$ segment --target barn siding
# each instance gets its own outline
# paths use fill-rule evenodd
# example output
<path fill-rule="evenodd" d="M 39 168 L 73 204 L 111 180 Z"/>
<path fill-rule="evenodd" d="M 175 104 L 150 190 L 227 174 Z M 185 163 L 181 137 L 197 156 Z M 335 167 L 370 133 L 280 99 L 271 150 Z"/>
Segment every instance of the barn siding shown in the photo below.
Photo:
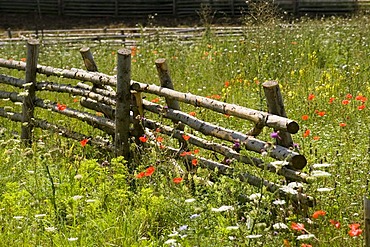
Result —
<path fill-rule="evenodd" d="M 240 15 L 242 9 L 247 9 L 248 7 L 245 0 L 135 0 L 40 0 L 0 0 L 0 13 L 35 13 L 43 15 L 85 16 L 94 17 L 145 17 L 156 14 L 163 16 L 176 16 L 180 17 L 199 14 L 202 5 L 209 5 L 219 15 L 229 16 Z M 285 10 L 296 14 L 313 13 L 325 13 L 330 12 L 335 13 L 348 12 L 352 12 L 360 8 L 370 9 L 370 0 L 271 0 Z"/>

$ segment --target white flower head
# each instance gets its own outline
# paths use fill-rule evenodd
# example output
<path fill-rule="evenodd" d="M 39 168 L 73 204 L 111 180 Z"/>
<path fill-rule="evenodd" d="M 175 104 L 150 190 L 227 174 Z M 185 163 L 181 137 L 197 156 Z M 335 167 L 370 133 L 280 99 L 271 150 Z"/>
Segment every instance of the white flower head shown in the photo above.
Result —
<path fill-rule="evenodd" d="M 165 244 L 174 244 L 178 241 L 175 239 L 168 239 L 168 240 L 163 243 Z"/>
<path fill-rule="evenodd" d="M 299 236 L 298 235 L 297 240 L 305 240 L 310 239 L 315 237 L 315 235 L 313 234 L 304 234 Z"/>
<path fill-rule="evenodd" d="M 253 239 L 262 237 L 264 235 L 258 234 L 256 235 L 250 235 L 246 236 L 246 238 Z"/>
<path fill-rule="evenodd" d="M 239 229 L 239 226 L 230 226 L 226 227 L 226 230 L 235 230 Z"/>
<path fill-rule="evenodd" d="M 77 241 L 78 239 L 78 237 L 72 237 L 67 239 L 69 240 L 67 241 L 74 242 L 72 241 Z"/>
<path fill-rule="evenodd" d="M 324 163 L 320 164 L 314 164 L 311 166 L 313 170 L 314 169 L 325 168 L 334 166 L 334 164 Z"/>
<path fill-rule="evenodd" d="M 35 218 L 41 218 L 46 216 L 46 214 L 37 214 L 36 213 Z"/>
<path fill-rule="evenodd" d="M 287 202 L 284 200 L 276 200 L 272 202 L 274 203 L 272 204 L 277 205 L 283 205 Z"/>
<path fill-rule="evenodd" d="M 289 228 L 286 224 L 282 223 L 276 223 L 273 225 L 273 229 L 277 230 L 282 229 L 288 229 Z"/>
<path fill-rule="evenodd" d="M 84 197 L 80 195 L 76 195 L 71 198 L 76 201 L 81 199 Z"/>
<path fill-rule="evenodd" d="M 48 232 L 53 232 L 57 230 L 58 229 L 52 226 L 50 227 L 45 227 L 45 231 Z"/>
<path fill-rule="evenodd" d="M 331 175 L 332 174 L 324 171 L 318 170 L 314 171 L 312 171 L 311 174 L 312 177 L 330 177 Z"/>
<path fill-rule="evenodd" d="M 329 192 L 335 189 L 333 188 L 317 188 L 317 191 L 320 192 Z"/>
<path fill-rule="evenodd" d="M 226 205 L 222 206 L 219 208 L 214 208 L 210 209 L 214 212 L 217 212 L 230 211 L 234 210 L 234 207 L 232 206 L 224 206 Z"/>
<path fill-rule="evenodd" d="M 185 202 L 190 203 L 194 202 L 197 200 L 193 198 L 189 198 L 191 199 L 186 199 Z"/>

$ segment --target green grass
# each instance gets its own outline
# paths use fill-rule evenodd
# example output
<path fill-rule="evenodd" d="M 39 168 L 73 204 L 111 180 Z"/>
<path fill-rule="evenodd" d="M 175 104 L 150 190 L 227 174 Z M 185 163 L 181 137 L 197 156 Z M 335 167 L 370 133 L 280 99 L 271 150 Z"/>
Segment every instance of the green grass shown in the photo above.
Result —
<path fill-rule="evenodd" d="M 47 131 L 36 130 L 33 147 L 23 147 L 12 131 L 20 131 L 20 125 L 1 118 L 0 157 L 2 161 L 0 169 L 0 242 L 5 246 L 171 246 L 169 239 L 176 240 L 177 246 L 288 246 L 287 241 L 294 247 L 305 243 L 314 246 L 362 246 L 364 236 L 350 237 L 348 224 L 359 223 L 363 229 L 363 196 L 368 194 L 367 186 L 369 167 L 369 130 L 370 122 L 368 102 L 364 102 L 365 109 L 359 110 L 361 103 L 357 96 L 369 97 L 370 33 L 368 15 L 350 19 L 330 18 L 323 20 L 306 20 L 289 27 L 268 25 L 245 32 L 245 37 L 238 41 L 218 38 L 210 34 L 194 44 L 184 44 L 176 41 L 151 43 L 141 42 L 133 59 L 132 78 L 138 81 L 159 84 L 154 61 L 161 57 L 166 57 L 176 90 L 205 96 L 220 95 L 222 100 L 260 110 L 267 110 L 261 83 L 268 80 L 277 80 L 280 84 L 288 117 L 299 122 L 301 129 L 293 138 L 309 161 L 304 172 L 311 173 L 313 164 L 330 163 L 331 167 L 319 169 L 331 173 L 330 177 L 318 178 L 311 184 L 305 185 L 305 192 L 317 199 L 317 206 L 304 214 L 297 214 L 289 202 L 282 205 L 274 204 L 278 196 L 240 182 L 236 173 L 246 171 L 280 182 L 276 176 L 238 163 L 233 164 L 237 172 L 228 177 L 223 177 L 199 167 L 194 174 L 185 176 L 181 163 L 170 158 L 159 149 L 148 149 L 140 155 L 135 155 L 135 171 L 130 171 L 122 159 L 112 159 L 112 155 L 88 145 L 83 148 L 77 141 L 67 140 Z M 41 45 L 38 63 L 63 68 L 83 68 L 79 47 Z M 185 112 L 195 111 L 198 118 L 245 132 L 252 128 L 249 123 L 190 106 L 180 105 Z M 117 45 L 87 44 L 91 46 L 100 72 L 115 75 Z M 36 117 L 47 119 L 89 135 L 103 135 L 103 133 L 75 120 L 71 120 L 38 109 Z M 26 57 L 25 45 L 0 46 L 0 57 L 17 60 Z M 75 108 L 79 107 L 69 95 L 43 93 L 39 95 Z M 315 234 L 315 238 L 300 240 L 296 238 L 303 233 L 290 228 L 292 222 L 304 223 L 307 233 Z M 134 176 L 150 166 L 155 166 L 155 172 L 150 176 L 138 179 Z M 24 73 L 1 68 L 0 73 L 23 77 Z M 215 213 L 211 208 L 219 208 L 224 205 L 232 206 L 234 210 Z M 64 83 L 75 83 L 65 79 L 39 77 L 39 80 L 49 80 Z M 314 220 L 310 215 L 317 210 L 324 210 L 327 214 Z M 289 229 L 273 229 L 275 223 L 285 223 Z M 338 220 L 342 226 L 338 229 L 330 224 L 329 219 Z M 269 140 L 270 129 L 264 129 L 261 139 Z M 185 177 L 179 185 L 173 182 L 174 177 Z M 9 101 L 0 101 L 0 107 L 9 105 Z M 262 193 L 262 198 L 252 199 L 257 193 Z M 147 99 L 152 100 L 157 96 L 146 95 Z M 350 104 L 344 105 L 342 101 L 348 99 Z M 311 93 L 315 96 L 312 100 L 307 99 Z M 308 120 L 303 120 L 302 115 L 308 115 Z M 10 89 L 1 84 L 1 90 Z M 322 193 L 322 187 L 331 189 Z M 172 142 L 165 137 L 165 144 Z M 307 129 L 311 133 L 304 138 Z M 317 112 L 326 112 L 322 117 Z M 336 99 L 329 105 L 330 98 Z M 224 87 L 227 80 L 230 87 Z"/>

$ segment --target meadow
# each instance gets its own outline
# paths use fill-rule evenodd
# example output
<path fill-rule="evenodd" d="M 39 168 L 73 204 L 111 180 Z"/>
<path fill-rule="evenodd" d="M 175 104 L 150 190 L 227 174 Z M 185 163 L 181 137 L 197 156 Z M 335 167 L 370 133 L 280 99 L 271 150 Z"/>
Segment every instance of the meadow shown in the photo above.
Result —
<path fill-rule="evenodd" d="M 370 124 L 368 98 L 370 91 L 369 71 L 370 67 L 370 28 L 369 16 L 355 16 L 350 18 L 302 19 L 294 22 L 246 27 L 244 36 L 239 38 L 220 38 L 207 31 L 199 41 L 187 42 L 159 40 L 150 42 L 144 39 L 132 50 L 132 78 L 136 81 L 159 84 L 154 61 L 158 58 L 167 58 L 175 88 L 179 91 L 220 98 L 224 101 L 260 110 L 267 110 L 261 83 L 270 80 L 279 81 L 288 117 L 299 122 L 301 129 L 293 138 L 309 162 L 303 171 L 313 175 L 312 183 L 303 185 L 305 192 L 317 199 L 317 205 L 304 213 L 296 212 L 291 204 L 264 190 L 240 182 L 236 174 L 226 177 L 201 168 L 190 178 L 184 177 L 177 162 L 156 149 L 148 149 L 135 159 L 134 170 L 129 170 L 125 160 L 91 146 L 63 138 L 54 133 L 39 130 L 35 131 L 35 141 L 30 148 L 23 146 L 18 136 L 21 125 L 1 118 L 0 158 L 2 162 L 0 169 L 0 241 L 3 246 L 285 246 L 363 246 L 363 197 L 368 195 Z M 112 44 L 86 43 L 72 44 L 40 45 L 39 64 L 63 68 L 84 68 L 79 50 L 84 44 L 91 47 L 100 72 L 115 75 L 116 53 L 120 46 Z M 227 127 L 248 131 L 250 126 L 239 120 L 208 114 L 201 109 L 183 105 L 184 111 L 193 112 L 204 120 L 216 122 Z M 81 123 L 40 110 L 37 115 L 89 134 L 102 134 L 98 131 Z M 23 60 L 26 56 L 25 44 L 0 45 L 0 58 Z M 78 108 L 78 103 L 71 96 L 57 94 L 55 101 Z M 268 178 L 266 171 L 258 171 L 244 165 L 235 163 L 236 171 L 248 171 Z M 1 68 L 0 73 L 16 76 L 22 73 Z M 271 130 L 266 129 L 261 135 L 263 139 L 269 139 Z M 149 95 L 146 99 L 164 102 Z M 315 176 L 316 169 L 327 172 Z M 8 106 L 8 102 L 2 100 L 0 107 Z M 1 91 L 8 88 L 1 84 Z"/>

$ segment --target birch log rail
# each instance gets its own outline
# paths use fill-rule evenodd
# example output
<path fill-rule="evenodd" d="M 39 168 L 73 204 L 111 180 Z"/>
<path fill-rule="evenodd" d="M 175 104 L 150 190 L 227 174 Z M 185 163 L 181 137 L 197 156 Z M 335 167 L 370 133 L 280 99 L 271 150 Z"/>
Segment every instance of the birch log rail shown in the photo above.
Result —
<path fill-rule="evenodd" d="M 270 113 L 252 109 L 174 90 L 174 84 L 169 75 L 169 67 L 164 58 L 155 61 L 161 86 L 131 80 L 131 50 L 123 49 L 117 52 L 118 63 L 116 76 L 108 75 L 99 72 L 88 47 L 80 50 L 88 70 L 55 68 L 37 64 L 37 51 L 30 48 L 37 44 L 30 40 L 27 59 L 28 63 L 0 58 L 0 67 L 25 71 L 25 79 L 0 74 L 0 83 L 18 88 L 14 91 L 0 91 L 0 98 L 16 105 L 22 105 L 22 113 L 11 111 L 12 107 L 0 107 L 0 116 L 9 120 L 22 123 L 22 139 L 28 143 L 32 141 L 32 131 L 25 127 L 39 128 L 57 133 L 64 137 L 76 140 L 88 139 L 90 144 L 107 150 L 125 158 L 130 163 L 134 151 L 129 148 L 135 142 L 138 147 L 142 145 L 138 140 L 145 132 L 149 137 L 158 131 L 169 138 L 173 138 L 179 142 L 179 148 L 161 145 L 161 151 L 174 158 L 181 159 L 188 165 L 192 159 L 197 158 L 199 166 L 215 170 L 220 174 L 229 176 L 234 173 L 233 162 L 239 162 L 252 168 L 265 170 L 291 181 L 307 183 L 311 181 L 309 175 L 301 171 L 307 164 L 306 158 L 291 148 L 292 140 L 290 134 L 298 133 L 299 127 L 297 122 L 286 117 L 284 110 L 270 109 Z M 214 114 L 228 114 L 255 123 L 255 128 L 246 134 L 242 131 L 225 128 L 215 123 L 207 122 L 181 111 L 179 102 L 206 109 Z M 241 172 L 239 179 L 257 187 L 264 186 L 267 190 L 290 199 L 297 204 L 311 206 L 315 203 L 313 198 L 295 190 L 290 190 L 280 185 L 246 172 Z M 76 119 L 102 131 L 107 134 L 105 138 L 98 136 L 90 136 L 38 118 L 32 108 L 36 107 L 64 117 Z M 75 109 L 69 106 L 60 107 L 54 100 L 37 97 L 37 92 L 45 91 L 81 96 L 80 105 L 82 109 Z M 275 144 L 256 138 L 265 127 L 286 133 L 289 137 L 285 144 Z M 141 94 L 152 94 L 165 98 L 166 106 L 148 101 L 142 98 Z M 266 97 L 274 96 L 281 103 L 277 82 L 266 82 L 265 86 L 272 86 L 273 93 L 267 89 Z M 211 156 L 221 155 L 224 160 L 196 156 L 190 151 L 194 147 L 200 148 Z M 37 81 L 36 73 L 51 76 L 47 81 Z M 251 155 L 260 155 L 264 153 L 276 161 L 272 162 Z M 236 143 L 248 152 L 242 153 L 233 147 Z M 171 127 L 166 125 L 165 118 L 170 119 L 175 125 Z M 52 77 L 62 78 L 63 83 L 52 82 Z M 144 114 L 150 113 L 158 118 L 150 119 Z M 98 116 L 94 115 L 91 110 L 105 113 Z M 150 145 L 154 148 L 159 148 L 155 140 Z M 183 135 L 187 135 L 188 139 L 184 141 Z M 106 86 L 114 86 L 114 91 Z"/>

